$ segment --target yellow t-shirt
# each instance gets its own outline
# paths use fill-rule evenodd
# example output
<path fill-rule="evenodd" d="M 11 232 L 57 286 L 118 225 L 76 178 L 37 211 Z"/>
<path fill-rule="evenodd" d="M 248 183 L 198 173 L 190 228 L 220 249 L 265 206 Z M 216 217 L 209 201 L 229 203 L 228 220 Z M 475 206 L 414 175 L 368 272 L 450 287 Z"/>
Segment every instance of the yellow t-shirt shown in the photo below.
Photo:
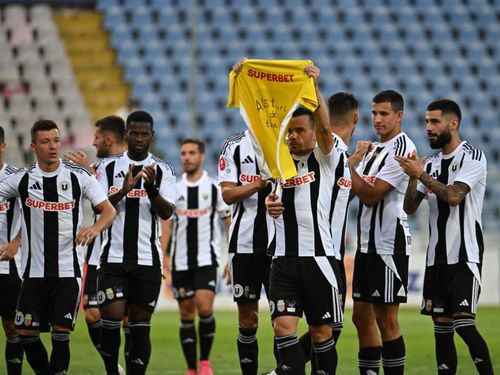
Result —
<path fill-rule="evenodd" d="M 261 173 L 263 178 L 279 178 L 286 180 L 295 176 L 297 172 L 285 140 L 288 128 L 288 123 L 295 109 L 301 105 L 313 111 L 317 108 L 317 99 L 313 79 L 304 72 L 304 68 L 313 62 L 309 60 L 265 60 L 249 59 L 244 62 L 242 70 L 238 75 L 232 70 L 229 77 L 230 87 L 227 105 L 228 108 L 234 106 L 240 108 L 240 113 L 250 131 Z"/>

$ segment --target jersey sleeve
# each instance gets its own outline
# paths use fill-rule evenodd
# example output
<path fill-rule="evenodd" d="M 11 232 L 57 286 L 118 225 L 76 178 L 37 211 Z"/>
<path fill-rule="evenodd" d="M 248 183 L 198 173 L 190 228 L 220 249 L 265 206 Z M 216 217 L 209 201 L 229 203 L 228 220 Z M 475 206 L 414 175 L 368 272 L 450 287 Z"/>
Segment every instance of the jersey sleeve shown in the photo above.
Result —
<path fill-rule="evenodd" d="M 109 190 L 108 181 L 106 171 L 106 167 L 108 164 L 105 160 L 101 160 L 98 164 L 96 168 L 96 170 L 95 177 L 99 184 L 101 188 L 101 190 L 108 194 Z"/>
<path fill-rule="evenodd" d="M 159 188 L 160 195 L 167 201 L 175 206 L 176 194 L 176 178 L 174 174 L 173 175 L 173 170 L 169 167 L 164 167 L 157 164 L 157 168 L 162 168 L 163 173 Z"/>
<path fill-rule="evenodd" d="M 233 147 L 229 147 L 224 151 L 222 152 L 219 158 L 218 167 L 218 180 L 219 184 L 223 182 L 229 182 L 238 183 L 238 178 L 236 165 L 234 161 L 233 154 Z"/>
<path fill-rule="evenodd" d="M 19 182 L 22 174 L 18 173 L 20 172 L 8 175 L 4 180 L 0 181 L 0 200 L 7 200 L 14 197 L 19 198 Z"/>
<path fill-rule="evenodd" d="M 90 201 L 93 206 L 96 206 L 101 203 L 107 200 L 107 195 L 104 191 L 99 183 L 96 179 L 94 175 L 85 175 L 84 190 L 83 188 L 84 197 Z"/>
<path fill-rule="evenodd" d="M 473 152 L 481 154 L 467 155 L 462 166 L 456 176 L 454 182 L 462 182 L 468 185 L 471 190 L 476 184 L 485 178 L 487 172 L 486 167 L 486 159 L 482 151 L 476 150 Z"/>
<path fill-rule="evenodd" d="M 231 216 L 231 207 L 227 205 L 224 201 L 222 197 L 221 188 L 218 186 L 216 186 L 217 190 L 217 206 L 216 208 L 220 215 L 221 219 L 225 219 Z"/>
<path fill-rule="evenodd" d="M 399 148 L 397 151 L 390 152 L 387 156 L 384 165 L 378 173 L 377 172 L 376 178 L 384 181 L 396 188 L 407 176 L 402 169 L 399 164 L 395 159 L 395 154 L 402 156 L 406 156 L 409 155 L 416 149 L 413 143 L 406 137 L 407 142 L 407 146 Z"/>

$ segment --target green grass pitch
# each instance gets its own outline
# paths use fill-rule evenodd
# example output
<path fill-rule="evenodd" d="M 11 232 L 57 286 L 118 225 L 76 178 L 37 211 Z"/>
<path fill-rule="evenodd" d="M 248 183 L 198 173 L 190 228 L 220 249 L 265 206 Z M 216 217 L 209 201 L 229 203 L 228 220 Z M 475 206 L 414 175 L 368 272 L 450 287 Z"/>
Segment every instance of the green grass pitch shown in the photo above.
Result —
<path fill-rule="evenodd" d="M 419 315 L 418 308 L 406 307 L 401 310 L 400 318 L 407 350 L 405 374 L 435 374 L 433 330 L 430 318 Z M 166 374 L 185 374 L 184 360 L 178 338 L 178 312 L 159 312 L 154 315 L 152 323 L 152 355 L 147 374 L 155 375 Z M 215 374 L 239 374 L 239 368 L 236 349 L 237 317 L 236 311 L 216 311 L 217 331 L 211 358 Z M 83 313 L 80 314 L 76 329 L 71 338 L 71 359 L 70 374 L 104 374 L 104 368 L 100 358 L 91 344 L 83 318 Z M 489 346 L 496 374 L 500 372 L 500 307 L 480 307 L 478 314 L 478 326 Z M 346 314 L 345 325 L 337 347 L 339 357 L 338 374 L 357 374 L 357 342 L 355 329 L 350 319 L 352 312 L 348 310 Z M 260 327 L 258 335 L 260 350 L 259 374 L 271 369 L 275 366 L 272 351 L 272 334 L 267 311 L 260 313 Z M 458 374 L 475 374 L 475 368 L 461 339 L 456 334 L 455 339 L 459 356 L 459 365 Z M 23 374 L 33 374 L 26 361 L 23 366 Z M 0 374 L 6 374 L 5 363 L 3 358 L 0 362 Z M 50 351 L 49 334 L 42 334 L 46 346 Z M 0 333 L 0 352 L 4 350 L 4 333 Z M 305 331 L 303 320 L 301 320 L 300 333 Z"/>

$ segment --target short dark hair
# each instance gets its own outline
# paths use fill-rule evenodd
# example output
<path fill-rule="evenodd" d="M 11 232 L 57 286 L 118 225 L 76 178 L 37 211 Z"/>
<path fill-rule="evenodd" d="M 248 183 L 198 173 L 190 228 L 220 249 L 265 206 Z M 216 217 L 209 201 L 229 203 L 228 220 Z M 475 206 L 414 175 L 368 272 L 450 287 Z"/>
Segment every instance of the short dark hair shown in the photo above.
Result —
<path fill-rule="evenodd" d="M 330 117 L 341 117 L 347 114 L 348 112 L 357 110 L 359 105 L 358 101 L 352 93 L 348 92 L 337 92 L 330 96 L 328 100 L 328 105 L 329 113 Z"/>
<path fill-rule="evenodd" d="M 32 127 L 30 131 L 31 135 L 31 139 L 33 143 L 35 140 L 36 133 L 40 131 L 48 131 L 54 129 L 60 130 L 59 129 L 57 125 L 54 121 L 45 119 L 43 119 L 35 122 Z"/>
<path fill-rule="evenodd" d="M 372 99 L 373 103 L 377 103 L 390 102 L 392 110 L 395 112 L 404 111 L 404 102 L 403 98 L 401 94 L 393 90 L 385 90 L 376 94 Z"/>
<path fill-rule="evenodd" d="M 103 131 L 109 132 L 113 134 L 120 143 L 123 143 L 125 135 L 125 122 L 120 116 L 111 115 L 100 119 L 96 121 L 95 126 Z"/>
<path fill-rule="evenodd" d="M 186 138 L 181 142 L 181 146 L 185 144 L 189 144 L 189 143 L 197 145 L 200 152 L 200 153 L 204 154 L 205 152 L 205 146 L 204 142 L 196 138 Z"/>
<path fill-rule="evenodd" d="M 134 122 L 142 122 L 149 123 L 151 127 L 152 130 L 153 128 L 153 119 L 151 115 L 145 111 L 139 110 L 140 111 L 135 111 L 128 115 L 127 119 L 126 120 L 126 127 L 128 128 L 131 123 Z"/>
<path fill-rule="evenodd" d="M 292 118 L 294 118 L 305 115 L 309 117 L 311 122 L 311 126 L 314 126 L 314 113 L 306 107 L 300 106 L 292 113 Z"/>
<path fill-rule="evenodd" d="M 428 111 L 441 110 L 443 114 L 450 115 L 455 115 L 458 119 L 458 123 L 460 124 L 462 116 L 461 110 L 459 106 L 455 101 L 448 99 L 439 99 L 432 102 L 427 106 L 426 110 Z"/>
<path fill-rule="evenodd" d="M 0 126 L 0 143 L 4 143 L 5 141 L 5 134 L 4 130 L 2 126 Z"/>

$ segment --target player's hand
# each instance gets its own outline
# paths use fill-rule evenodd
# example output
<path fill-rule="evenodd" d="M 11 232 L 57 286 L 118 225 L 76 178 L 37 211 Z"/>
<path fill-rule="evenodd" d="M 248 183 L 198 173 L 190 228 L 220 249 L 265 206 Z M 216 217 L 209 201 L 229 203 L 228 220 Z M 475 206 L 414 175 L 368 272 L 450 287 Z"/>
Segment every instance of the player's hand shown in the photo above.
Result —
<path fill-rule="evenodd" d="M 223 280 L 225 280 L 226 285 L 231 285 L 232 280 L 231 279 L 231 275 L 229 269 L 229 263 L 226 263 L 223 270 Z"/>
<path fill-rule="evenodd" d="M 122 188 L 121 189 L 125 195 L 133 189 L 136 185 L 139 180 L 139 179 L 143 177 L 143 171 L 139 171 L 134 177 L 133 174 L 133 170 L 135 166 L 136 165 L 132 163 L 129 165 L 129 169 L 124 179 Z"/>
<path fill-rule="evenodd" d="M 10 242 L 6 243 L 0 250 L 0 261 L 9 261 L 15 257 L 20 246 L 20 241 L 17 239 L 15 239 Z"/>
<path fill-rule="evenodd" d="M 84 151 L 80 150 L 72 152 L 70 152 L 66 153 L 63 158 L 65 160 L 81 166 L 94 173 L 95 172 L 90 163 L 87 155 Z"/>
<path fill-rule="evenodd" d="M 84 246 L 88 246 L 93 239 L 100 233 L 97 229 L 92 226 L 88 227 L 85 227 L 81 228 L 75 239 L 75 243 L 78 245 Z"/>
<path fill-rule="evenodd" d="M 269 214 L 275 219 L 279 217 L 284 212 L 284 208 L 283 203 L 279 200 L 279 196 L 274 192 L 273 192 L 267 196 L 265 200 L 265 204 Z"/>
<path fill-rule="evenodd" d="M 144 180 L 145 183 L 150 184 L 154 184 L 156 177 L 156 166 L 154 162 L 153 164 L 149 165 L 143 167 L 142 172 Z"/>
<path fill-rule="evenodd" d="M 310 77 L 312 77 L 314 80 L 315 86 L 317 86 L 320 75 L 320 70 L 318 67 L 313 64 L 308 64 L 304 69 L 305 73 Z"/>
<path fill-rule="evenodd" d="M 243 64 L 247 59 L 248 58 L 244 57 L 233 65 L 232 70 L 237 74 L 239 74 L 242 70 Z"/>
<path fill-rule="evenodd" d="M 263 189 L 267 186 L 270 181 L 271 183 L 271 180 L 268 180 L 260 178 L 260 179 L 255 182 L 258 184 L 259 189 Z"/>
<path fill-rule="evenodd" d="M 426 157 L 423 158 L 421 162 L 416 151 L 416 150 L 406 157 L 396 156 L 395 155 L 395 159 L 399 164 L 403 170 L 409 177 L 414 178 L 420 178 L 420 177 L 424 171 L 424 167 L 426 163 Z"/>
<path fill-rule="evenodd" d="M 369 141 L 358 141 L 357 143 L 355 152 L 349 157 L 348 161 L 349 165 L 351 168 L 355 168 L 361 161 L 364 156 L 369 152 L 370 152 L 372 148 L 373 142 Z"/>

